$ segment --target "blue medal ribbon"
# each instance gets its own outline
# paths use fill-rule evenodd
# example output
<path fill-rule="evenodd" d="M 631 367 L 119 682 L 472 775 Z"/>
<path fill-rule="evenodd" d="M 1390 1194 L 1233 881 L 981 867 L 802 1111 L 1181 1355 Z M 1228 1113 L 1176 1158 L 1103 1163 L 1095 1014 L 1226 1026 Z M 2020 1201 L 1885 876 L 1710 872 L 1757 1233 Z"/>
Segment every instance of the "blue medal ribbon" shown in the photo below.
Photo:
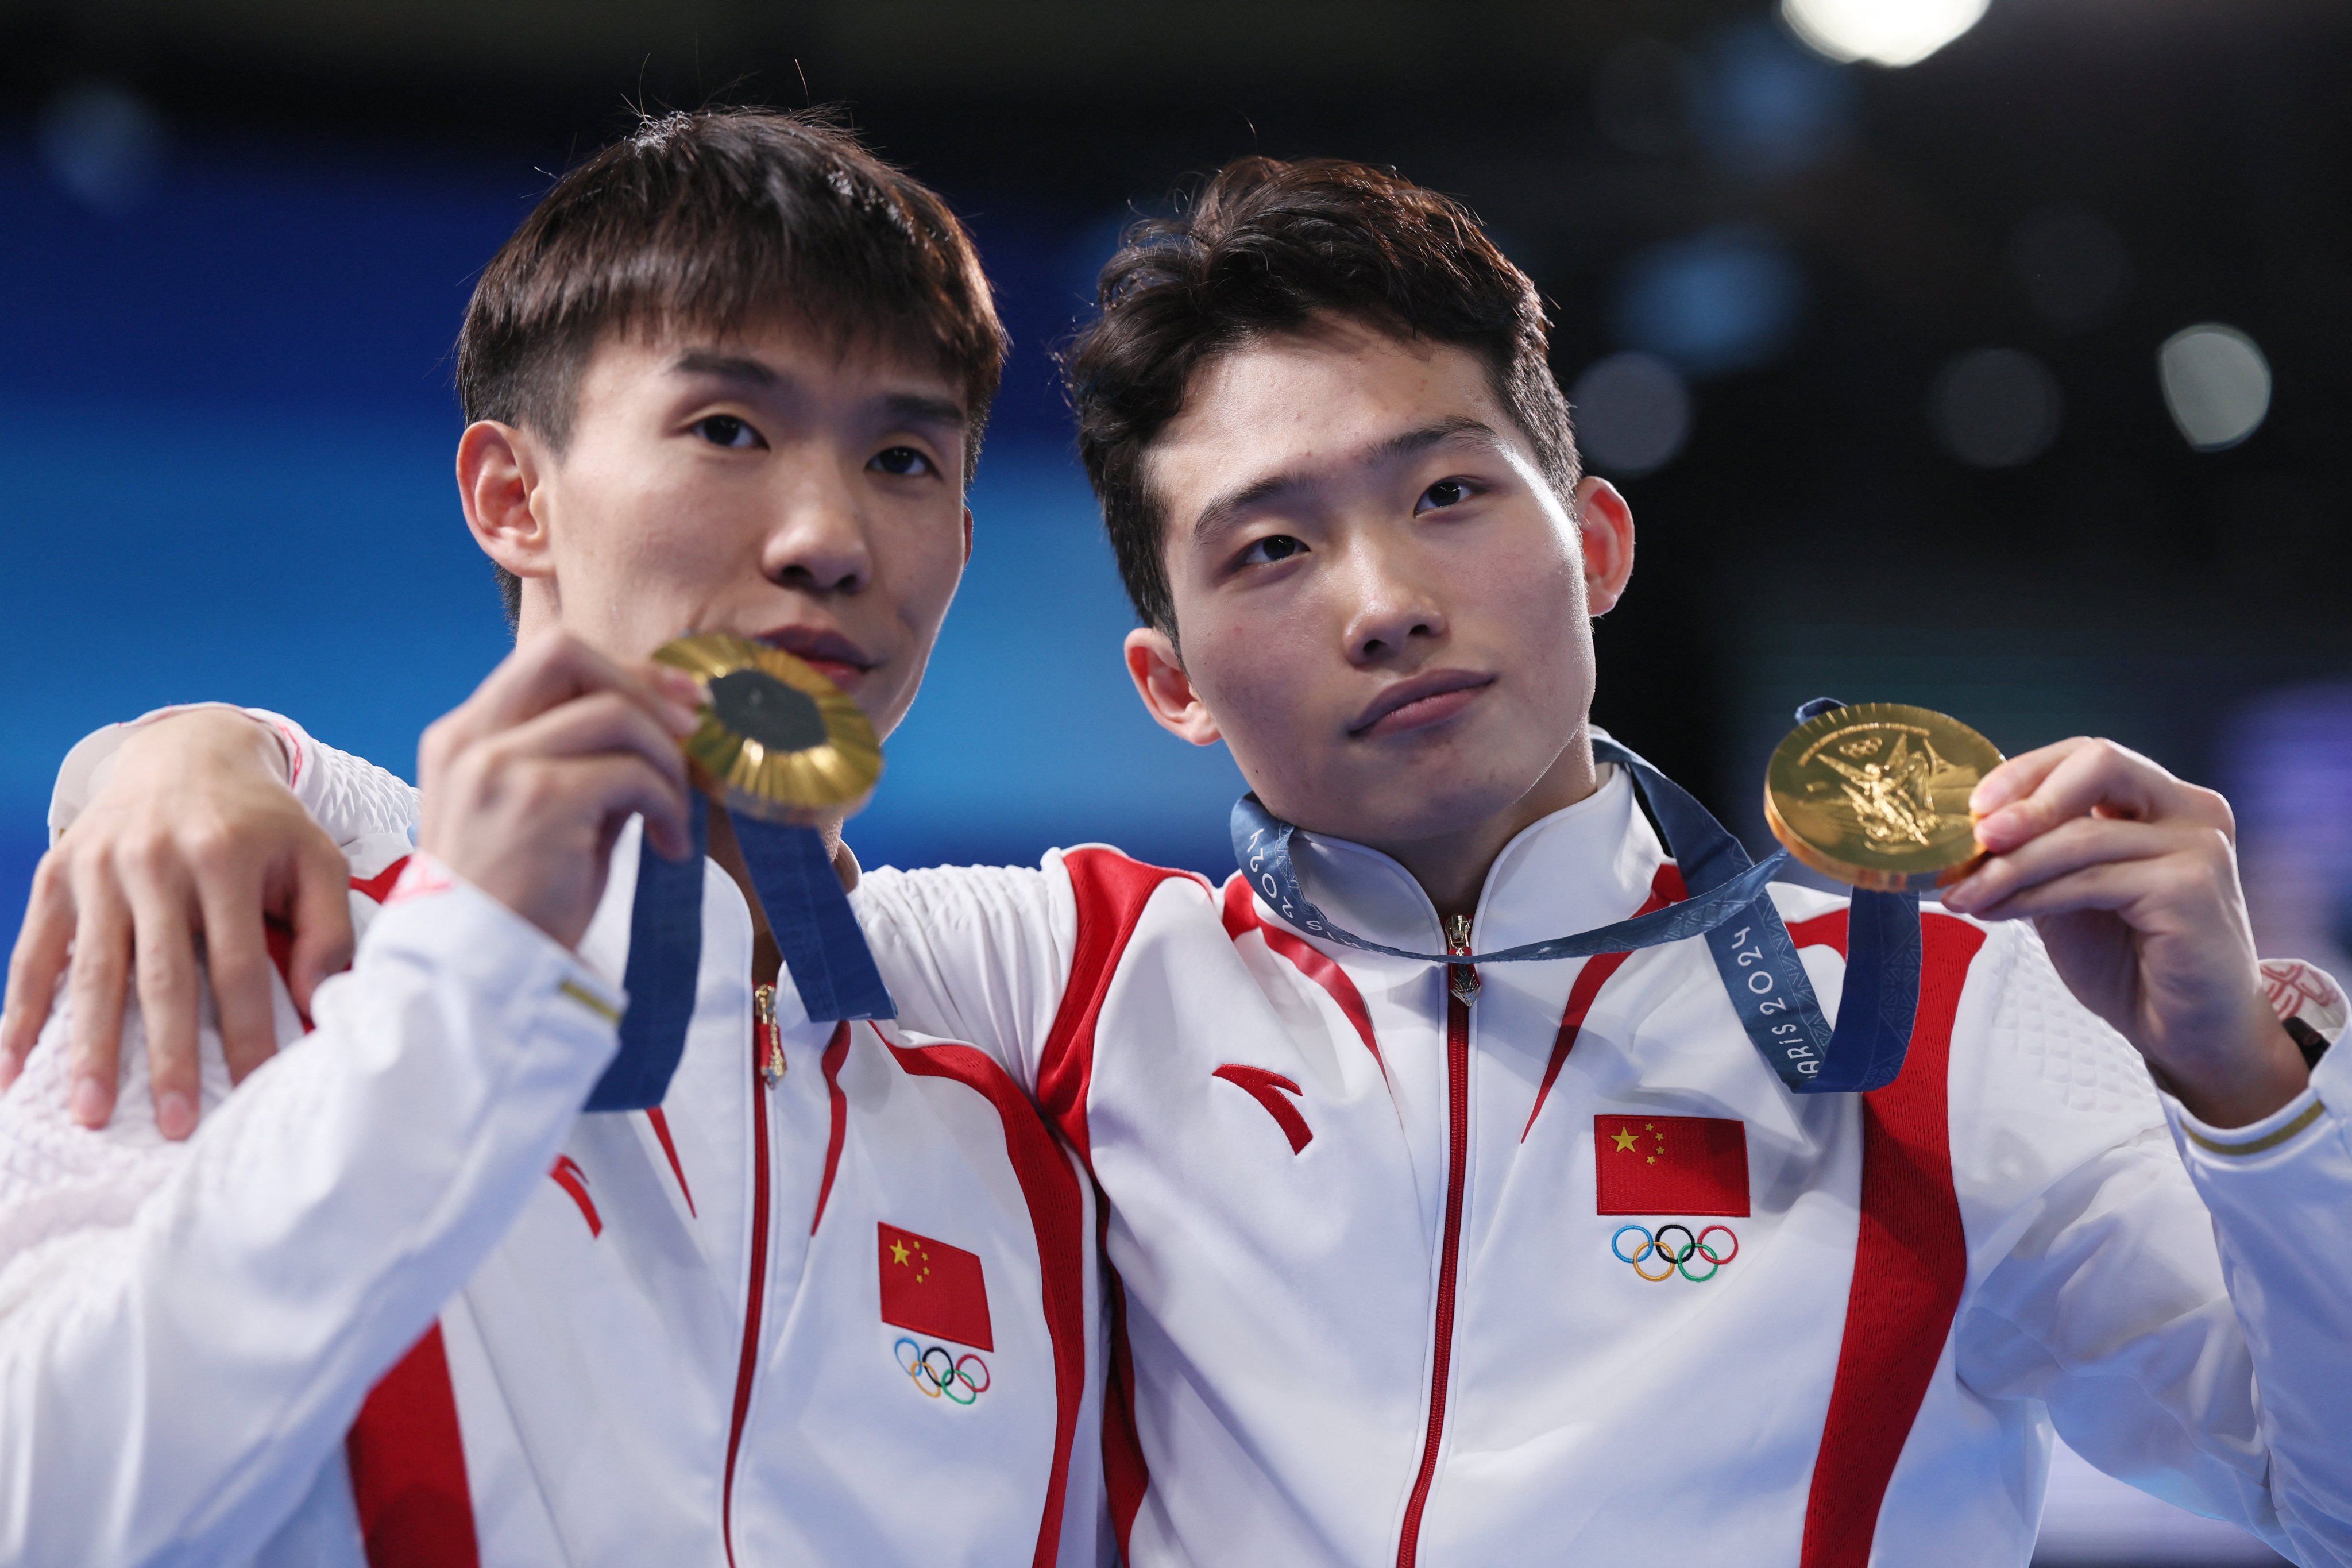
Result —
<path fill-rule="evenodd" d="M 698 984 L 709 803 L 698 792 L 691 800 L 691 854 L 671 861 L 641 842 L 625 982 L 629 1001 L 620 1026 L 620 1050 L 585 1102 L 589 1111 L 644 1110 L 660 1104 L 681 1057 Z M 816 829 L 765 823 L 737 814 L 731 823 L 770 928 L 808 1016 L 814 1020 L 890 1018 L 897 1013 Z"/>
<path fill-rule="evenodd" d="M 1235 803 L 1230 826 L 1236 858 L 1255 891 L 1292 927 L 1365 952 L 1446 965 L 1553 960 L 1633 951 L 1696 936 L 1706 937 L 1728 997 L 1753 1045 L 1792 1093 L 1857 1092 L 1880 1088 L 1898 1076 L 1908 1047 L 1917 1000 L 1921 938 L 1916 893 L 1857 890 L 1852 895 L 1843 997 L 1836 1027 L 1830 1027 L 1767 885 L 1789 858 L 1780 850 L 1758 863 L 1702 805 L 1637 754 L 1606 736 L 1595 736 L 1595 758 L 1625 766 L 1675 857 L 1689 897 L 1665 909 L 1587 931 L 1486 953 L 1422 953 L 1373 942 L 1341 928 L 1306 897 L 1293 866 L 1290 844 L 1296 826 L 1273 816 L 1252 793 Z M 1799 710 L 1800 722 L 1842 704 L 1817 699 Z"/>

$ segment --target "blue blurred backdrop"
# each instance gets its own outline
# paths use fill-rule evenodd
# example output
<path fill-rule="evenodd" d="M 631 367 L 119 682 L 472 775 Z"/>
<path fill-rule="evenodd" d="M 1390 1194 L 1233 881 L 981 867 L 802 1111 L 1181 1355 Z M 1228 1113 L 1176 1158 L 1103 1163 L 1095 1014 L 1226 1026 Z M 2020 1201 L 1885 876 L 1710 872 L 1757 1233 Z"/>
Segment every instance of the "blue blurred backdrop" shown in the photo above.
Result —
<path fill-rule="evenodd" d="M 136 205 L 115 212 L 74 196 L 23 147 L 0 155 L 0 932 L 12 935 L 37 858 L 57 759 L 91 727 L 173 701 L 222 698 L 289 711 L 325 739 L 413 777 L 417 731 L 463 696 L 509 646 L 487 566 L 463 530 L 449 469 L 458 422 L 446 357 L 474 275 L 543 184 L 466 164 L 184 147 Z M 1027 330 L 973 499 L 975 554 L 921 699 L 890 746 L 885 786 L 851 837 L 868 863 L 1034 858 L 1048 845 L 1100 837 L 1147 856 L 1217 870 L 1237 774 L 1224 752 L 1184 747 L 1145 719 L 1118 661 L 1118 640 L 1132 622 L 1050 396 L 1043 330 Z M 1008 314 L 1071 313 L 1083 276 L 1058 234 L 1001 222 L 987 244 L 1030 287 L 1008 289 Z"/>

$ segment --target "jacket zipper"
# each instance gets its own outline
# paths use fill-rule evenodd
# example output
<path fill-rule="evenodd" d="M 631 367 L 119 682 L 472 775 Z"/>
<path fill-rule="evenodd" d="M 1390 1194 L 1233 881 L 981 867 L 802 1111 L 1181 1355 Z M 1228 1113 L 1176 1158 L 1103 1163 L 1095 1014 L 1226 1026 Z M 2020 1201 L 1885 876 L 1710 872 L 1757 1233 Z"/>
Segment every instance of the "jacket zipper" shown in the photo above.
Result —
<path fill-rule="evenodd" d="M 771 1088 L 786 1075 L 787 1064 L 782 1049 L 781 1029 L 776 1020 L 775 987 L 762 984 L 754 988 L 754 1018 L 755 1051 L 761 1065 L 761 1075 Z"/>
<path fill-rule="evenodd" d="M 766 1277 L 770 1212 L 770 1142 L 766 1088 L 783 1074 L 780 1031 L 774 1020 L 774 987 L 763 984 L 755 987 L 751 1080 L 754 1142 L 752 1212 L 747 1302 L 722 1492 L 722 1537 L 730 1568 L 735 1564 L 731 1533 L 731 1502 L 736 1467 L 758 1360 Z"/>
<path fill-rule="evenodd" d="M 1479 994 L 1480 983 L 1475 967 L 1454 963 L 1447 968 L 1446 1067 L 1448 1088 L 1448 1166 L 1428 1418 L 1420 1466 L 1405 1512 L 1397 1559 L 1398 1568 L 1415 1568 L 1418 1537 L 1441 1447 L 1449 1389 L 1468 1127 L 1467 1083 L 1470 1007 Z M 1472 952 L 1470 919 L 1458 915 L 1450 918 L 1446 928 L 1447 952 L 1463 956 Z"/>

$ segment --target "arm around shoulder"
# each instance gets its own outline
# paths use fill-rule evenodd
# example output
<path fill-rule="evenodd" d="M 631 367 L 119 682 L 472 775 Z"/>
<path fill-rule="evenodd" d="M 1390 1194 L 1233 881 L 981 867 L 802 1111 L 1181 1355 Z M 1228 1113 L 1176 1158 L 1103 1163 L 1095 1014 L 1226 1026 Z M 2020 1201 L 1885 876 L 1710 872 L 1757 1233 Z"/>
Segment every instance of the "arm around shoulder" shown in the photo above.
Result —
<path fill-rule="evenodd" d="M 564 949 L 509 910 L 419 858 L 362 944 L 356 968 L 320 989 L 317 1038 L 274 1059 L 184 1144 L 167 1144 L 134 1117 L 101 1133 L 79 1130 L 26 1102 L 49 1079 L 37 1069 L 0 1106 L 0 1225 L 47 1207 L 47 1234 L 0 1266 L 0 1561 L 142 1563 L 163 1557 L 229 1560 L 255 1551 L 299 1502 L 339 1445 L 365 1394 L 492 1248 L 536 1186 L 614 1047 L 621 1000 Z M 54 1156 L 60 1135 L 112 1147 L 118 1176 L 144 1187 L 125 1217 L 54 1202 L 74 1174 Z"/>
<path fill-rule="evenodd" d="M 1077 904 L 1060 852 L 1054 852 L 1038 867 L 956 867 L 905 871 L 886 868 L 863 874 L 850 898 L 877 965 L 899 1008 L 898 1023 L 909 1030 L 974 1045 L 999 1061 L 1025 1087 L 1034 1089 L 1038 1061 L 1068 983 L 1077 938 Z"/>

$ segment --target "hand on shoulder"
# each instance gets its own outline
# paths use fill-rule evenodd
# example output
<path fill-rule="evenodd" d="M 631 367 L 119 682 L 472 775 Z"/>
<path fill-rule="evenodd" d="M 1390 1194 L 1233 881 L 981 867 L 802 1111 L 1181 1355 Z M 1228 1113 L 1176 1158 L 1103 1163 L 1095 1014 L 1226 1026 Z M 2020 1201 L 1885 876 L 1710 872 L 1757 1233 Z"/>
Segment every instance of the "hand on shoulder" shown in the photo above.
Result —
<path fill-rule="evenodd" d="M 296 1005 L 307 1010 L 318 983 L 350 963 L 353 948 L 345 856 L 288 787 L 288 758 L 275 732 L 237 708 L 208 706 L 171 712 L 129 731 L 97 792 L 40 864 L 10 968 L 5 1008 L 0 1011 L 0 1089 L 16 1079 L 49 1016 L 63 975 L 71 1002 L 71 1112 L 84 1126 L 103 1126 L 112 1115 L 121 1077 L 122 1016 L 134 974 L 147 1038 L 157 1125 L 169 1139 L 185 1138 L 198 1121 L 198 964 L 209 968 L 231 1079 L 237 1082 L 276 1050 L 265 921 L 275 918 L 293 932 L 287 980 Z M 561 632 L 519 647 L 461 707 L 429 729 L 421 748 L 428 789 L 423 847 L 568 946 L 576 943 L 601 892 L 610 845 L 630 813 L 643 811 L 656 850 L 685 852 L 684 768 L 675 737 L 691 728 L 693 695 L 668 670 L 625 668 Z"/>
<path fill-rule="evenodd" d="M 125 998 L 134 979 L 147 1030 L 155 1121 L 167 1138 L 184 1138 L 197 1121 L 198 963 L 209 968 L 230 1076 L 238 1080 L 276 1051 L 265 920 L 278 918 L 294 932 L 287 979 L 297 1004 L 305 1008 L 317 984 L 349 963 L 352 948 L 344 857 L 288 787 L 286 754 L 276 733 L 240 710 L 210 705 L 168 713 L 128 731 L 97 792 L 39 864 L 10 966 L 5 1007 L 0 1011 L 0 1088 L 15 1080 L 50 1013 L 62 974 L 71 1001 L 71 1108 L 84 1126 L 103 1126 L 115 1109 Z"/>

